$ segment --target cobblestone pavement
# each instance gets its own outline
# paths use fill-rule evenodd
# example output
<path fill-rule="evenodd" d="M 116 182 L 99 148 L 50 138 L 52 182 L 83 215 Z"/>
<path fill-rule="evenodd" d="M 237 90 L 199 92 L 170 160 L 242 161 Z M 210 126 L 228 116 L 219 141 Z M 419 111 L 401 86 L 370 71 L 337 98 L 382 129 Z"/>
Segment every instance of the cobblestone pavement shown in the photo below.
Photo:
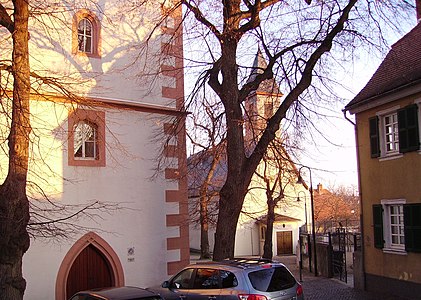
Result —
<path fill-rule="evenodd" d="M 302 269 L 302 283 L 304 294 L 306 300 L 356 300 L 410 300 L 408 299 L 393 297 L 388 295 L 371 293 L 355 289 L 352 286 L 352 280 L 347 284 L 336 279 L 327 278 L 319 276 L 315 278 L 314 274 Z M 280 257 L 276 257 L 275 259 L 284 263 L 289 268 L 298 281 L 300 278 L 299 269 L 297 265 L 295 256 L 282 256 Z"/>

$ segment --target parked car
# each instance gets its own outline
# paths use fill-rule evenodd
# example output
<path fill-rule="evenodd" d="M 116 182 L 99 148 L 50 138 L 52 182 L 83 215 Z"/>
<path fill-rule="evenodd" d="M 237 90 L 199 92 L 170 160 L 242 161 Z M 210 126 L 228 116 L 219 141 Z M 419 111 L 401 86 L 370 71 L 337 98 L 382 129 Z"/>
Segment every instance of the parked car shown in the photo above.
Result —
<path fill-rule="evenodd" d="M 126 287 L 113 287 L 109 288 L 97 289 L 90 290 L 78 292 L 68 300 L 163 300 L 159 294 L 141 288 L 125 286 Z"/>
<path fill-rule="evenodd" d="M 276 261 L 261 259 L 237 258 L 230 260 L 226 260 L 219 262 L 202 262 L 190 265 L 184 268 L 170 279 L 166 281 L 159 287 L 152 287 L 148 289 L 158 293 L 167 300 L 267 300 L 271 299 L 282 300 L 303 300 L 304 298 L 302 286 L 295 278 L 285 265 Z"/>

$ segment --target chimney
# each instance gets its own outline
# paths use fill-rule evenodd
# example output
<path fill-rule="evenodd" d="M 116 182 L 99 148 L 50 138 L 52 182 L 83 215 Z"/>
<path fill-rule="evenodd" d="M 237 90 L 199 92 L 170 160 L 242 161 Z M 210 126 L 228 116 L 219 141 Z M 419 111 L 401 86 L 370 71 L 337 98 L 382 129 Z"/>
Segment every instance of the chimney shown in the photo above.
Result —
<path fill-rule="evenodd" d="M 415 1 L 416 3 L 416 12 L 418 24 L 421 20 L 421 0 L 417 0 Z"/>
<path fill-rule="evenodd" d="M 323 190 L 323 186 L 320 182 L 317 186 L 317 190 L 319 194 L 321 194 Z"/>

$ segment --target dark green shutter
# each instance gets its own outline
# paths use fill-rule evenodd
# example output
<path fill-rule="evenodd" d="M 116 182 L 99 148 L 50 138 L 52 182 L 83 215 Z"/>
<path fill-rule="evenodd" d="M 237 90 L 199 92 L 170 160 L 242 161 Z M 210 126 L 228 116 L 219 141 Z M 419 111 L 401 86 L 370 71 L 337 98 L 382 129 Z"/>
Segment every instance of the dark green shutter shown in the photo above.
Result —
<path fill-rule="evenodd" d="M 378 118 L 377 116 L 369 119 L 369 127 L 370 143 L 371 157 L 374 158 L 380 157 L 380 148 L 379 131 L 378 122 Z"/>
<path fill-rule="evenodd" d="M 405 250 L 408 252 L 421 252 L 421 202 L 416 204 L 407 204 L 403 206 L 404 210 L 404 223 L 405 245 Z"/>
<path fill-rule="evenodd" d="M 376 205 L 373 205 L 373 214 L 374 234 L 374 246 L 381 249 L 384 247 L 383 228 L 383 210 L 382 205 L 378 204 L 374 204 Z"/>
<path fill-rule="evenodd" d="M 414 104 L 398 110 L 398 117 L 399 139 L 399 151 L 402 153 L 419 150 L 419 137 L 418 114 L 418 105 Z"/>

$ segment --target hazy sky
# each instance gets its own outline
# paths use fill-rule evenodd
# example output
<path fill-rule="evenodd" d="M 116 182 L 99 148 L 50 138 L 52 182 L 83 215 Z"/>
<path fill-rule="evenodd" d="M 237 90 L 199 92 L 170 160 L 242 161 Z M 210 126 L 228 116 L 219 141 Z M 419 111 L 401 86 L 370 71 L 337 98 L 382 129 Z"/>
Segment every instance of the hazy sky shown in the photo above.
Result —
<path fill-rule="evenodd" d="M 301 156 L 301 162 L 312 169 L 313 188 L 315 188 L 318 183 L 322 183 L 324 187 L 336 187 L 341 185 L 358 187 L 358 181 L 356 151 L 354 126 L 349 121 L 345 119 L 342 110 L 347 103 L 365 86 L 382 61 L 383 57 L 376 57 L 367 53 L 368 56 L 360 58 L 353 66 L 353 70 L 343 76 L 342 81 L 347 82 L 349 87 L 352 92 L 345 92 L 343 97 L 347 99 L 344 103 L 335 108 L 336 117 L 326 122 L 317 124 L 319 129 L 323 129 L 323 132 L 329 140 L 334 142 L 335 144 L 330 143 L 322 138 L 317 139 L 317 147 L 314 145 L 306 145 L 305 154 Z M 401 36 L 397 36 L 389 43 L 391 45 L 413 27 L 409 27 Z M 354 116 L 348 113 L 347 116 L 354 121 Z M 308 170 L 304 178 L 309 182 Z"/>

